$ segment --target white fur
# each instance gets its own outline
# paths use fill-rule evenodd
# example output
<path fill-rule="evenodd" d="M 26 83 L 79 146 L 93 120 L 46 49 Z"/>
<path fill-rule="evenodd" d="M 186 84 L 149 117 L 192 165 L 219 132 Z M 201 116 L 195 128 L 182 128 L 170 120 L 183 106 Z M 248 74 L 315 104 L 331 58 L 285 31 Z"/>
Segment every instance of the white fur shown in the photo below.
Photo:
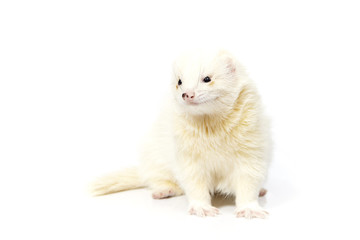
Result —
<path fill-rule="evenodd" d="M 143 149 L 140 166 L 137 170 L 134 187 L 146 186 L 153 190 L 153 198 L 161 198 L 179 195 L 185 193 L 189 201 L 189 213 L 201 216 L 213 216 L 218 214 L 218 210 L 211 206 L 211 195 L 217 192 L 228 195 L 236 195 L 236 216 L 249 218 L 256 217 L 264 218 L 267 214 L 258 204 L 258 196 L 267 173 L 269 142 L 268 127 L 262 112 L 260 100 L 256 90 L 247 76 L 243 67 L 226 51 L 206 52 L 197 51 L 184 54 L 174 62 L 174 72 L 171 86 L 172 94 L 148 137 Z M 112 192 L 128 189 L 120 186 L 119 181 L 129 182 L 125 179 L 130 174 L 126 170 L 115 178 L 106 177 L 94 185 L 95 194 L 104 194 Z M 195 98 L 191 104 L 183 100 L 182 94 L 187 92 L 195 92 Z M 208 75 L 212 82 L 206 83 L 202 81 Z M 182 82 L 181 86 L 177 86 L 179 78 Z"/>

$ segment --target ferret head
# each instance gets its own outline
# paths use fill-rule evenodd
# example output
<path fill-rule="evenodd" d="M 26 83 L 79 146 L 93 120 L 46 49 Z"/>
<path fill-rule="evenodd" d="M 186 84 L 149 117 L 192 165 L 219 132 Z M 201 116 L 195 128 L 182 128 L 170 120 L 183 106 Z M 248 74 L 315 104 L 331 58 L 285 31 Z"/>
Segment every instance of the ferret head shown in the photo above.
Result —
<path fill-rule="evenodd" d="M 233 105 L 238 96 L 241 86 L 241 82 L 243 71 L 237 61 L 227 52 L 222 50 L 214 52 L 206 52 L 198 51 L 185 54 L 178 58 L 174 64 L 174 75 L 172 87 L 174 96 L 177 103 L 181 110 L 192 115 L 207 115 L 220 114 L 232 108 Z"/>

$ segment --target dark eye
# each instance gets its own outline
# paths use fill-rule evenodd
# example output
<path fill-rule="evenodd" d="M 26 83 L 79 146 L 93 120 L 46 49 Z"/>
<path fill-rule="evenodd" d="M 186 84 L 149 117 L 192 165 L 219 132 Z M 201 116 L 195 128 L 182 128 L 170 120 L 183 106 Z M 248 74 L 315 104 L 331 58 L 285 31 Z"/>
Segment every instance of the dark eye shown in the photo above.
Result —
<path fill-rule="evenodd" d="M 206 76 L 203 80 L 206 84 L 207 83 L 211 81 L 210 77 Z"/>
<path fill-rule="evenodd" d="M 178 85 L 182 85 L 182 82 L 180 78 L 178 81 Z"/>

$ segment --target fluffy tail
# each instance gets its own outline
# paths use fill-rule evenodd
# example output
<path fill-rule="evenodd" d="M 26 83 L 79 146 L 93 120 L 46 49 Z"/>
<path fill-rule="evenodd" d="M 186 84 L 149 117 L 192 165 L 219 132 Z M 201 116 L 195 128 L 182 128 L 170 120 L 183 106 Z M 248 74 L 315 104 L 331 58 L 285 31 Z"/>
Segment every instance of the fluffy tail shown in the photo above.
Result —
<path fill-rule="evenodd" d="M 141 180 L 138 172 L 138 168 L 134 167 L 133 168 L 129 168 L 122 171 L 110 174 L 100 178 L 95 181 L 91 186 L 91 191 L 94 196 L 104 195 L 121 191 L 133 189 L 138 188 L 145 187 Z"/>

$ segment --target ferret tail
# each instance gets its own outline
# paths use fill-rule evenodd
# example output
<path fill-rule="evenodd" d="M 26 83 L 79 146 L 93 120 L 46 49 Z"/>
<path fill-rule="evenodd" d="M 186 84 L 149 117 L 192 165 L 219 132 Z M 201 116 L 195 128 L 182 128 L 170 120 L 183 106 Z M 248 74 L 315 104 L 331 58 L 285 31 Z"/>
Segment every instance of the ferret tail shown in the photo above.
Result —
<path fill-rule="evenodd" d="M 110 174 L 99 178 L 94 182 L 90 185 L 90 191 L 94 196 L 98 196 L 128 190 L 145 187 L 139 175 L 138 167 L 131 167 L 133 168 L 128 168 L 121 171 Z"/>

